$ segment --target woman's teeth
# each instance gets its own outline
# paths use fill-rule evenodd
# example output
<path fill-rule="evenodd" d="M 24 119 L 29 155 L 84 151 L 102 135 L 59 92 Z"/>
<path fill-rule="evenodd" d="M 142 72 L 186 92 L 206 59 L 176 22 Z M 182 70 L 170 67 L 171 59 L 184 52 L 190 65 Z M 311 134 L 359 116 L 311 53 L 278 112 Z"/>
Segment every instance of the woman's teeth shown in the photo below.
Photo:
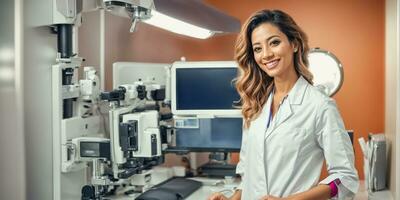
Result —
<path fill-rule="evenodd" d="M 268 69 L 272 69 L 273 67 L 274 69 L 275 65 L 276 67 L 279 62 L 279 60 L 275 60 L 270 62 L 269 62 L 266 64 Z"/>

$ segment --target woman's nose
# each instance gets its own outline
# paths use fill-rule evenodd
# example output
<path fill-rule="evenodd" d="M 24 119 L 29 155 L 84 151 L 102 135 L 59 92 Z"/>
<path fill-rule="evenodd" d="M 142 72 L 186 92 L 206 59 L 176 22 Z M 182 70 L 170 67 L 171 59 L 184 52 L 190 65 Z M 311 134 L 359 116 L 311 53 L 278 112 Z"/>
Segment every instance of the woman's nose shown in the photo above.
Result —
<path fill-rule="evenodd" d="M 273 52 L 270 50 L 266 48 L 264 48 L 263 51 L 263 56 L 262 54 L 263 58 L 264 59 L 268 60 L 273 57 Z"/>

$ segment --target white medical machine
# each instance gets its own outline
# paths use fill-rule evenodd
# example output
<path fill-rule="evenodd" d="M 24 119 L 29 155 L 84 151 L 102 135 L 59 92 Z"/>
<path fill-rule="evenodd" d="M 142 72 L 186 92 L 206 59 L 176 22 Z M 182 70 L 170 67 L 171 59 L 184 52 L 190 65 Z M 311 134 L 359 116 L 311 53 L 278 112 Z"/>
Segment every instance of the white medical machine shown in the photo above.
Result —
<path fill-rule="evenodd" d="M 150 81 L 162 85 L 167 85 L 167 80 L 171 78 L 167 74 L 172 64 L 164 63 L 155 63 L 133 62 L 117 62 L 113 64 L 113 87 L 116 88 L 121 85 L 128 84 L 137 81 L 149 82 Z"/>
<path fill-rule="evenodd" d="M 242 136 L 242 125 L 243 125 L 240 107 L 240 97 L 235 86 L 235 82 L 238 72 L 238 66 L 236 62 L 232 61 L 202 61 L 194 62 L 178 61 L 173 63 L 171 70 L 171 104 L 174 121 L 175 135 L 175 151 L 200 152 L 210 152 L 209 158 L 208 162 L 198 167 L 197 172 L 203 175 L 216 176 L 222 177 L 227 176 L 235 176 L 236 165 L 229 163 L 229 153 L 240 151 Z"/>
<path fill-rule="evenodd" d="M 164 102 L 166 95 L 165 88 L 169 80 L 167 75 L 157 76 L 157 72 L 149 71 L 155 77 L 141 77 L 141 73 L 146 66 L 138 66 L 133 73 L 121 70 L 122 74 L 117 74 L 119 82 L 114 82 L 114 90 L 106 92 L 100 90 L 101 83 L 94 67 L 88 66 L 82 67 L 84 59 L 74 53 L 77 40 L 76 28 L 81 22 L 81 13 L 99 9 L 103 9 L 119 16 L 126 17 L 132 20 L 131 32 L 135 30 L 135 25 L 140 21 L 181 34 L 204 39 L 223 32 L 237 32 L 241 26 L 238 20 L 224 14 L 200 1 L 192 0 L 183 1 L 171 0 L 61 0 L 42 0 L 31 8 L 38 12 L 47 12 L 34 20 L 37 26 L 50 26 L 52 31 L 57 34 L 57 55 L 54 59 L 55 63 L 51 68 L 51 109 L 51 141 L 52 149 L 46 149 L 53 154 L 50 163 L 51 167 L 50 180 L 42 183 L 50 182 L 52 186 L 49 199 L 81 199 L 90 200 L 104 199 L 119 193 L 125 194 L 133 192 L 142 192 L 148 189 L 152 167 L 164 162 L 163 147 L 166 140 L 165 129 L 160 126 L 163 117 L 159 112 L 158 103 Z M 101 107 L 108 103 L 108 114 L 103 114 Z M 169 67 L 162 63 L 162 69 L 169 71 Z M 77 73 L 83 68 L 83 76 Z M 30 186 L 42 190 L 46 186 L 40 187 Z M 194 8 L 199 12 L 190 12 Z M 28 141 L 30 146 L 35 141 Z M 54 45 L 53 40 L 48 43 Z M 40 4 L 42 8 L 38 9 Z M 37 196 L 46 196 L 41 194 Z"/>

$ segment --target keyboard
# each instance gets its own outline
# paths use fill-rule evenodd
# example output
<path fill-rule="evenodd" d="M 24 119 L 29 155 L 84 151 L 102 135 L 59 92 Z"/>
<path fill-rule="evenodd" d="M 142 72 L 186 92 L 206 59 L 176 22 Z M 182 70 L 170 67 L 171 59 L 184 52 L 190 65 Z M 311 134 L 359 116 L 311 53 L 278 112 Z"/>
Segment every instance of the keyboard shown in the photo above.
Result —
<path fill-rule="evenodd" d="M 179 200 L 184 199 L 200 188 L 203 184 L 201 182 L 189 179 L 178 177 L 176 177 L 168 180 L 155 186 L 142 194 L 138 197 L 137 196 L 136 200 Z"/>

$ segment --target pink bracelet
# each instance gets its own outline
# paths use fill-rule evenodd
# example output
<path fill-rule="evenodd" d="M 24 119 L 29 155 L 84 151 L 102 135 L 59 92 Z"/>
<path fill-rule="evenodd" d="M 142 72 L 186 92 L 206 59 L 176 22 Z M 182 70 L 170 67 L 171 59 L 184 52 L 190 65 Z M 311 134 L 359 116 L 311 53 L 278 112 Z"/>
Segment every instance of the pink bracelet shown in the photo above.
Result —
<path fill-rule="evenodd" d="M 338 192 L 338 188 L 337 185 L 339 185 L 341 183 L 339 179 L 335 179 L 335 180 L 329 183 L 330 191 L 331 189 L 331 195 L 330 193 L 331 198 L 336 196 Z"/>

